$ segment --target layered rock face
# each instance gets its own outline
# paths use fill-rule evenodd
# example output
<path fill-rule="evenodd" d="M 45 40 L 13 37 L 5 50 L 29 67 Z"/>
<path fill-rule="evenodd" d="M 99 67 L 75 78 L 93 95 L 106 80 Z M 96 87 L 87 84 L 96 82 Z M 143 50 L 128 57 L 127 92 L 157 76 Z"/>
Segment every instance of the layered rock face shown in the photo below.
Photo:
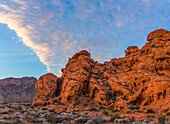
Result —
<path fill-rule="evenodd" d="M 159 29 L 150 33 L 147 38 L 148 42 L 140 49 L 136 46 L 129 46 L 125 52 L 125 57 L 117 59 L 116 58 L 102 64 L 99 63 L 90 58 L 90 53 L 84 50 L 77 53 L 71 58 L 69 60 L 66 66 L 66 68 L 62 69 L 63 74 L 61 78 L 56 78 L 58 77 L 52 74 L 48 74 L 43 76 L 37 81 L 36 85 L 36 89 L 38 93 L 37 98 L 33 103 L 33 106 L 48 105 L 52 105 L 56 102 L 59 102 L 70 105 L 69 104 L 79 105 L 85 103 L 89 105 L 95 105 L 99 106 L 101 105 L 110 108 L 118 109 L 122 111 L 126 111 L 129 110 L 129 106 L 139 106 L 140 110 L 144 111 L 148 109 L 152 109 L 156 112 L 164 113 L 165 109 L 170 112 L 170 47 L 170 32 L 163 29 Z"/>
<path fill-rule="evenodd" d="M 35 99 L 36 93 L 37 95 L 35 88 L 35 84 L 37 80 L 36 78 L 32 77 L 24 77 L 22 78 L 11 78 L 1 79 L 0 82 L 0 102 L 8 101 L 9 102 L 26 101 L 26 100 L 30 101 L 34 101 Z"/>

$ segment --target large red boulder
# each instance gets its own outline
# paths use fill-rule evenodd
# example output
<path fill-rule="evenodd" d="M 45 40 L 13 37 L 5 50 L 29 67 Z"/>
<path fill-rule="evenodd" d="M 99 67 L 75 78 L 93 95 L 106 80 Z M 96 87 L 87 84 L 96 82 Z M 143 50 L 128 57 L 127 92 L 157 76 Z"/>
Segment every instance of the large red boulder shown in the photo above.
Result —
<path fill-rule="evenodd" d="M 51 73 L 47 73 L 49 74 L 46 74 L 40 77 L 35 86 L 36 92 L 37 90 L 37 95 L 36 99 L 33 103 L 33 106 L 44 105 L 46 102 L 47 101 L 51 98 L 55 96 L 57 89 L 57 78 L 58 80 L 57 76 Z"/>
<path fill-rule="evenodd" d="M 162 29 L 156 29 L 158 30 L 153 31 L 150 33 L 149 34 L 147 37 L 147 41 L 153 40 L 154 38 L 158 38 L 163 36 L 167 34 L 169 31 Z"/>
<path fill-rule="evenodd" d="M 61 98 L 61 102 L 66 103 L 72 101 L 75 96 L 85 94 L 87 93 L 88 86 L 90 77 L 91 69 L 92 66 L 94 62 L 90 57 L 90 53 L 89 53 L 85 50 L 83 50 L 78 53 L 77 53 L 71 58 L 69 60 L 66 66 L 66 68 L 62 69 L 63 73 L 63 79 L 61 92 L 60 97 Z"/>

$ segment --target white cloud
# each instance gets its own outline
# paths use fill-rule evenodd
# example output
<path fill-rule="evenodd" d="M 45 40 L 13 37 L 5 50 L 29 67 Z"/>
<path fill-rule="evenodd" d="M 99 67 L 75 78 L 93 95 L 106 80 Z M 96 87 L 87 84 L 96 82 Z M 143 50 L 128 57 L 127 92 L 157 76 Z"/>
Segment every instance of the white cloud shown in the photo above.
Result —
<path fill-rule="evenodd" d="M 86 0 L 71 1 L 65 2 L 62 0 L 52 0 L 48 1 L 30 0 L 6 0 L 4 1 L 0 1 L 0 23 L 7 24 L 10 29 L 15 31 L 18 36 L 26 46 L 30 47 L 37 55 L 42 63 L 43 63 L 47 66 L 47 70 L 58 73 L 61 67 L 66 64 L 67 60 L 75 53 L 83 49 L 89 50 L 92 54 L 93 58 L 102 61 L 110 59 L 117 56 L 122 55 L 123 51 L 119 52 L 122 48 L 122 44 L 126 44 L 127 40 L 131 39 L 124 39 L 128 36 L 122 31 L 127 31 L 129 34 L 129 28 L 134 29 L 140 25 L 136 20 L 140 18 L 137 14 L 143 10 L 145 10 L 144 6 L 131 6 L 135 4 L 128 1 L 121 5 L 121 2 L 114 2 L 111 0 L 98 1 L 96 0 Z M 149 0 L 143 0 L 143 3 L 148 3 Z M 146 19 L 142 17 L 141 19 L 144 23 Z M 142 12 L 143 16 L 146 14 Z M 132 28 L 128 26 L 131 24 Z M 139 4 L 143 4 L 140 1 Z M 123 33 L 122 35 L 119 34 Z"/>

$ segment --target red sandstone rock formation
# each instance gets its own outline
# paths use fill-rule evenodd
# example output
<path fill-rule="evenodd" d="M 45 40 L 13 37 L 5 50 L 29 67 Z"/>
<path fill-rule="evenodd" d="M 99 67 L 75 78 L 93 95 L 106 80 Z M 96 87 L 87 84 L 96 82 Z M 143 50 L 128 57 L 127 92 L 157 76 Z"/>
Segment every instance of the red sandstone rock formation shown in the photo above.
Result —
<path fill-rule="evenodd" d="M 82 95 L 87 93 L 88 87 L 91 71 L 92 66 L 94 65 L 94 61 L 90 58 L 90 53 L 88 53 L 88 52 L 84 50 L 80 52 L 75 54 L 70 60 L 69 58 L 68 64 L 67 62 L 66 68 L 62 69 L 63 73 L 63 79 L 61 92 L 60 96 L 61 100 L 61 102 L 66 103 L 72 101 L 72 100 L 75 96 Z"/>
<path fill-rule="evenodd" d="M 33 103 L 34 106 L 43 105 L 52 104 L 53 101 L 50 99 L 49 101 L 49 98 L 51 98 L 55 97 L 57 91 L 57 87 L 59 87 L 57 83 L 58 77 L 51 73 L 47 73 L 49 74 L 46 74 L 40 77 L 35 86 L 35 88 L 37 92 L 37 97 L 35 101 Z"/>
<path fill-rule="evenodd" d="M 100 105 L 110 108 L 118 109 L 122 111 L 127 111 L 130 105 L 139 106 L 141 111 L 142 110 L 152 109 L 156 112 L 164 113 L 165 109 L 170 112 L 170 45 L 170 32 L 163 29 L 159 29 L 150 33 L 147 38 L 148 42 L 140 49 L 136 46 L 131 46 L 127 48 L 125 58 L 113 59 L 109 62 L 105 62 L 104 64 L 100 64 L 92 59 L 90 58 L 90 54 L 84 50 L 77 53 L 71 58 L 69 60 L 66 66 L 66 68 L 62 69 L 63 74 L 61 79 L 52 74 L 48 74 L 43 76 L 38 80 L 36 85 L 36 89 L 38 93 L 37 98 L 33 105 L 41 105 L 39 104 L 34 104 L 38 101 L 42 102 L 44 98 L 47 98 L 44 103 L 51 104 L 55 104 L 55 102 L 59 102 L 66 104 L 79 104 Z"/>

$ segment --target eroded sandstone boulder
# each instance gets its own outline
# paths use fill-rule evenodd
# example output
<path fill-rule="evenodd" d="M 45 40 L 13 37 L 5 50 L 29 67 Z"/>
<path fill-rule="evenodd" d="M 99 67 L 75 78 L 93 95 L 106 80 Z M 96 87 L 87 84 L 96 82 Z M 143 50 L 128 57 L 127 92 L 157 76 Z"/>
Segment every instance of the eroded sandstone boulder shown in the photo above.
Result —
<path fill-rule="evenodd" d="M 63 77 L 62 86 L 60 97 L 61 98 L 61 102 L 66 103 L 73 100 L 74 97 L 80 95 L 86 94 L 88 89 L 89 82 L 91 71 L 92 65 L 93 67 L 94 62 L 90 57 L 90 53 L 89 53 L 85 50 L 84 50 L 77 53 L 71 58 L 69 60 L 66 66 L 66 68 L 62 69 L 63 73 Z"/>
<path fill-rule="evenodd" d="M 166 30 L 162 29 L 158 29 L 150 33 L 149 34 L 147 37 L 147 41 L 150 41 L 154 39 L 154 38 L 158 38 L 163 36 L 167 34 L 168 33 L 170 33 Z"/>
<path fill-rule="evenodd" d="M 51 103 L 47 102 L 45 101 L 47 101 L 51 98 L 55 97 L 57 90 L 57 80 L 58 80 L 57 76 L 51 73 L 47 73 L 49 74 L 46 74 L 40 77 L 35 86 L 36 92 L 37 90 L 37 95 L 36 99 L 33 103 L 34 106 L 49 104 Z"/>

